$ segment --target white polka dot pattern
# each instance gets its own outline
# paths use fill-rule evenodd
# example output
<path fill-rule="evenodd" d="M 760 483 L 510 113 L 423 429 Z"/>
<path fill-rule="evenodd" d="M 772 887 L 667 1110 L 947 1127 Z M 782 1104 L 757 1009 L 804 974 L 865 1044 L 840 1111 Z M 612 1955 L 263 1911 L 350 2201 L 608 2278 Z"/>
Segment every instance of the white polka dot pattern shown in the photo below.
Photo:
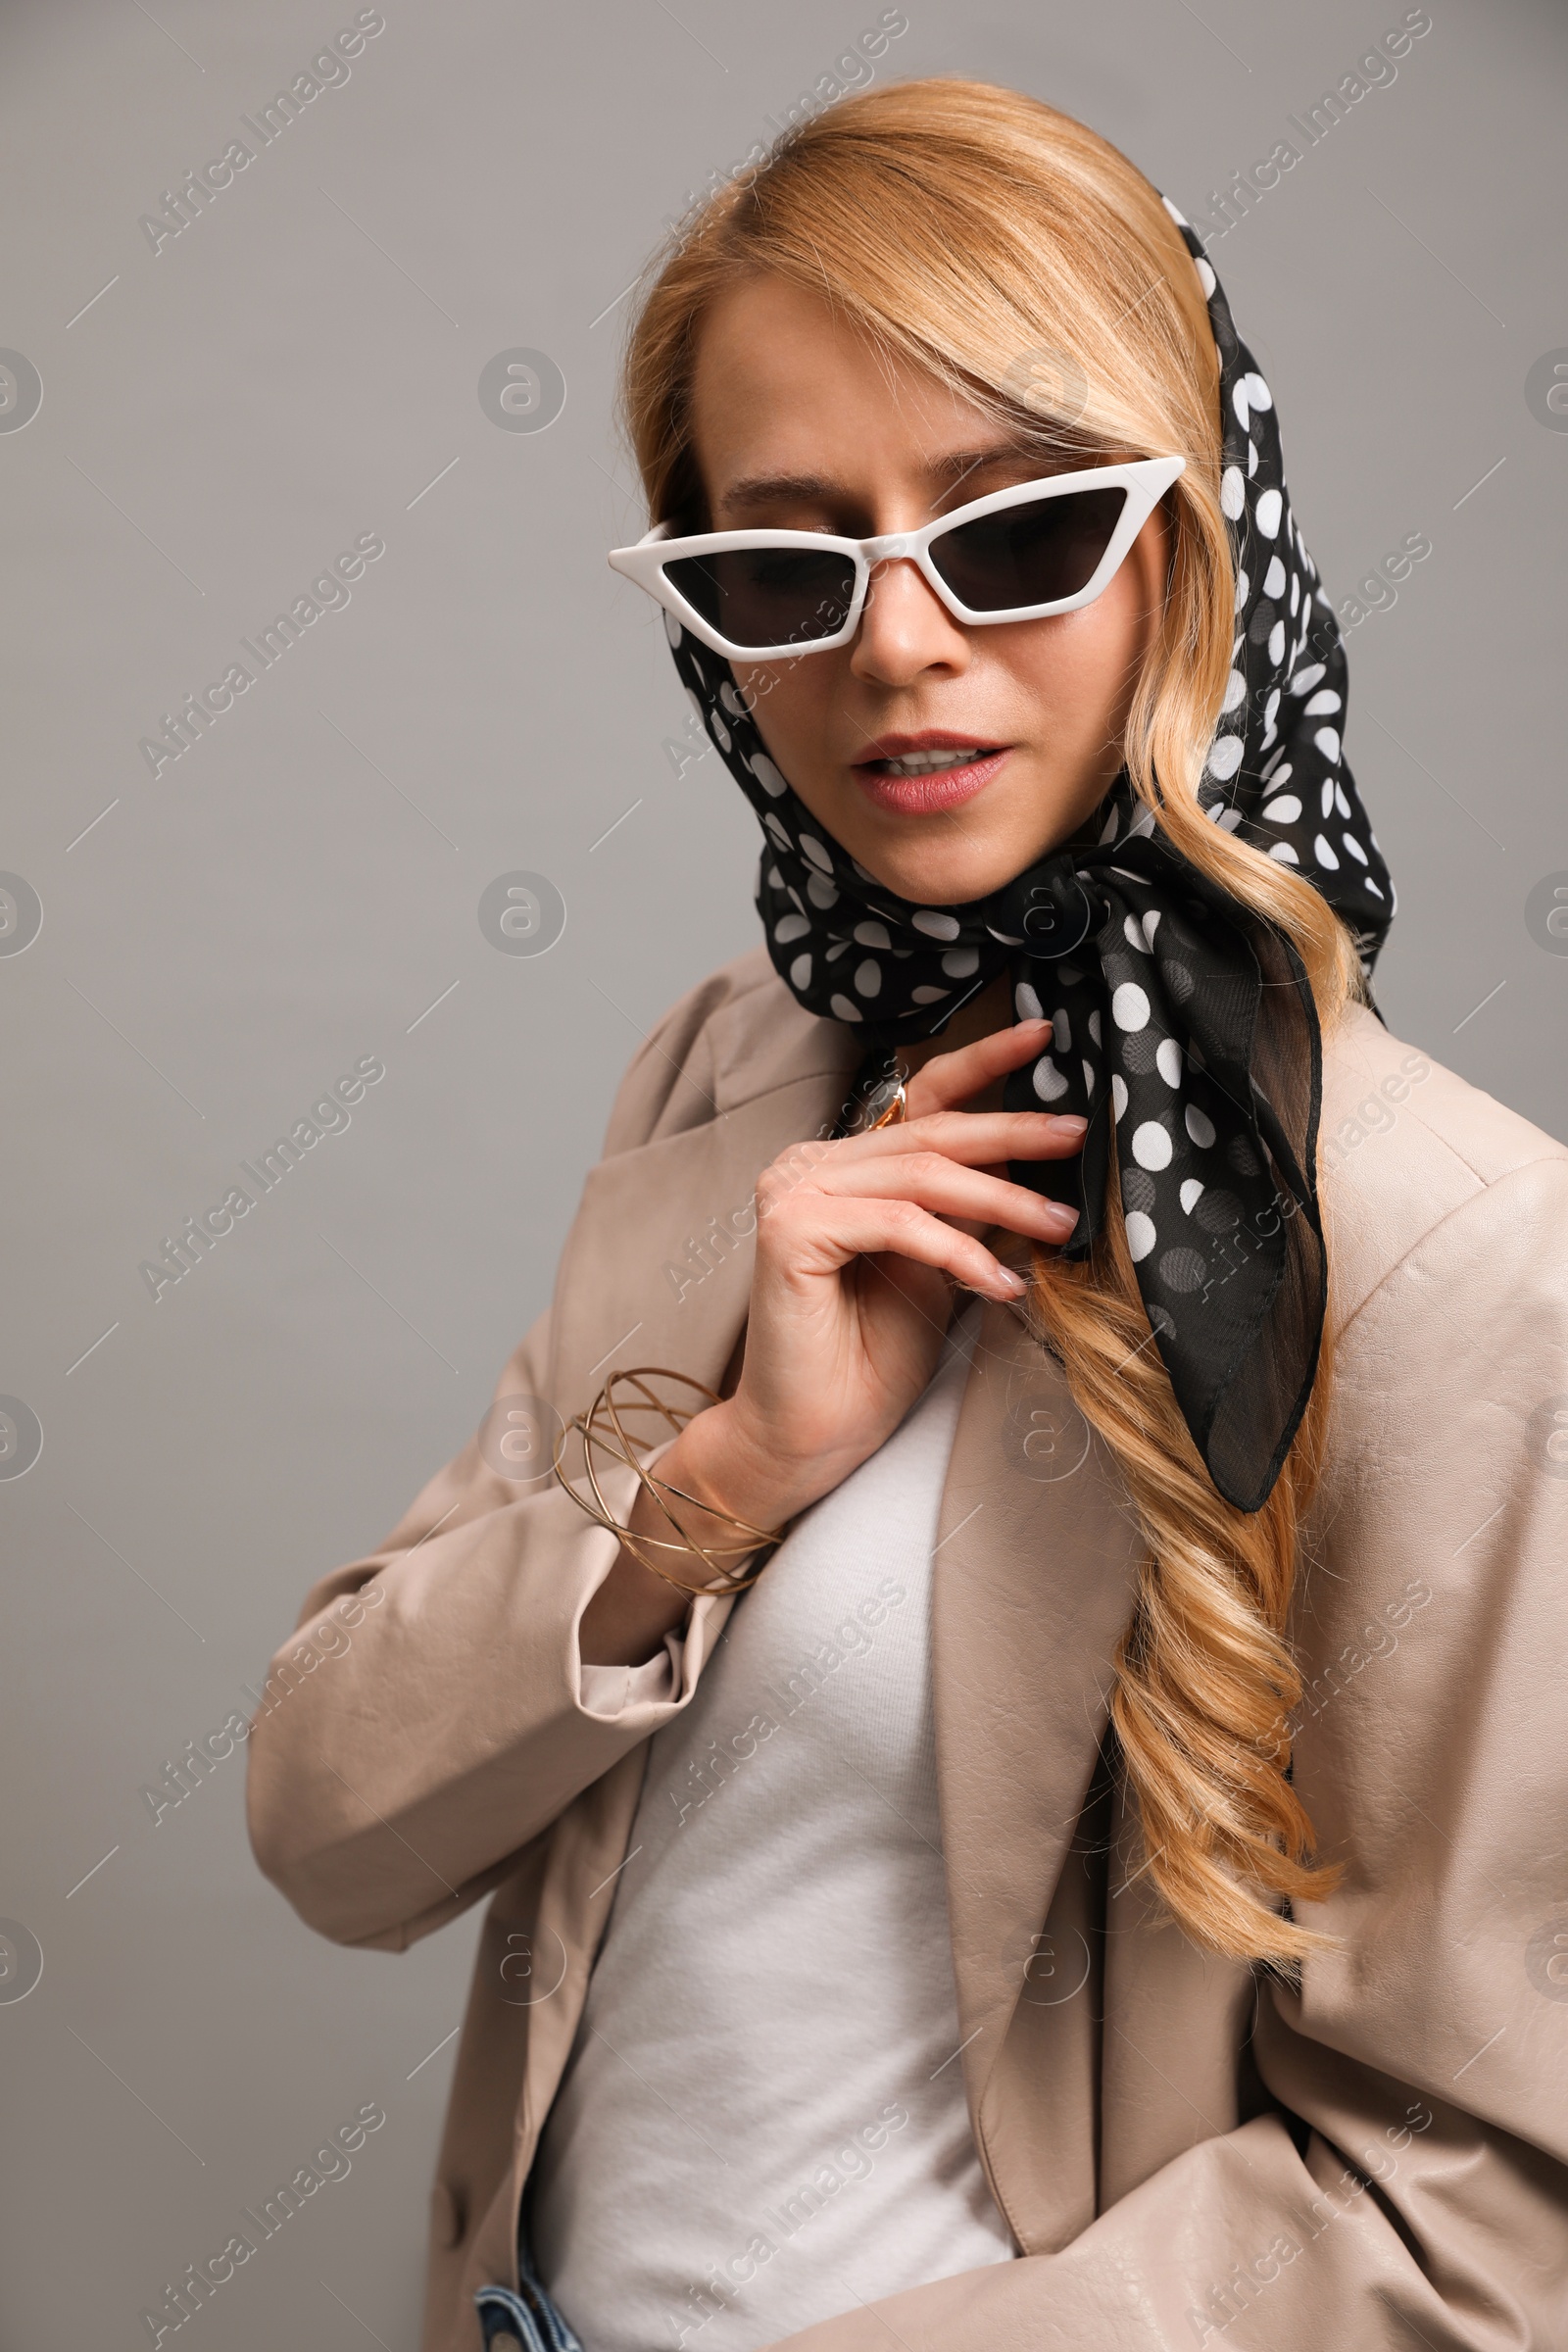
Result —
<path fill-rule="evenodd" d="M 1222 367 L 1222 509 L 1231 525 L 1237 575 L 1237 646 L 1200 789 L 1200 800 L 1211 819 L 1314 883 L 1350 928 L 1368 973 L 1387 931 L 1393 907 L 1393 887 L 1343 760 L 1342 737 L 1348 672 L 1338 623 L 1291 512 L 1271 390 L 1236 333 L 1227 303 L 1194 230 L 1166 201 L 1201 276 Z M 1337 800 L 1348 826 L 1344 855 L 1304 819 L 1322 785 L 1325 816 Z M 1296 790 L 1279 789 L 1295 769 Z M 1335 725 L 1308 725 L 1333 712 Z"/>

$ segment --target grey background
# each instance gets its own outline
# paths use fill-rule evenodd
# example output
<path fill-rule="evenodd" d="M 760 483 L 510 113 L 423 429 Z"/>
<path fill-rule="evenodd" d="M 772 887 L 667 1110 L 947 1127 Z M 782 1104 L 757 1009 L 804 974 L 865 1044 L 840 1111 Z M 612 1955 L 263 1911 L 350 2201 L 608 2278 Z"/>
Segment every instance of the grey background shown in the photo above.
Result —
<path fill-rule="evenodd" d="M 220 2352 L 416 2340 L 426 2191 L 447 2083 L 458 2023 L 477 1915 L 401 1958 L 337 1950 L 305 1931 L 254 1870 L 242 1833 L 242 1753 L 155 1828 L 140 1788 L 236 1707 L 319 1573 L 368 1549 L 482 1415 L 497 1368 L 539 1305 L 619 1069 L 662 1005 L 753 938 L 754 822 L 710 753 L 677 776 L 662 746 L 686 720 L 656 612 L 603 562 L 643 521 L 608 415 L 627 282 L 689 187 L 742 154 L 881 10 L 838 0 L 542 7 L 537 0 L 387 0 L 385 31 L 195 223 L 154 256 L 137 220 L 354 17 L 352 7 L 35 0 L 0 16 L 0 139 L 9 259 L 0 333 L 43 377 L 39 415 L 0 440 L 8 726 L 1 860 L 42 898 L 41 935 L 0 967 L 6 1059 L 0 1382 L 41 1419 L 42 1457 L 1 1492 L 6 1823 L 0 1902 L 43 1946 L 41 1984 L 0 2014 L 0 2345 L 36 2352 L 147 2342 L 137 2315 L 368 2100 L 388 2125 L 191 2325 Z M 1213 252 L 1280 403 L 1295 508 L 1336 599 L 1416 530 L 1434 553 L 1350 638 L 1349 753 L 1402 893 L 1379 989 L 1392 1027 L 1559 1135 L 1568 1135 L 1562 1022 L 1568 964 L 1526 931 L 1530 888 L 1568 864 L 1559 710 L 1568 440 L 1530 414 L 1526 372 L 1567 340 L 1563 18 L 1547 0 L 1433 0 L 1433 31 Z M 914 0 L 877 78 L 954 69 L 1008 81 L 1085 116 L 1191 213 L 1345 73 L 1403 7 L 1161 0 Z M 155 1306 L 137 1264 L 363 1054 L 387 1064 L 352 1118 Z M 149 776 L 137 742 L 364 531 L 387 553 L 180 762 Z M 564 936 L 543 956 L 497 954 L 476 920 L 486 884 L 519 868 L 549 876 L 568 909 Z M 518 346 L 555 360 L 568 397 L 546 432 L 497 430 L 476 396 L 485 364 Z"/>

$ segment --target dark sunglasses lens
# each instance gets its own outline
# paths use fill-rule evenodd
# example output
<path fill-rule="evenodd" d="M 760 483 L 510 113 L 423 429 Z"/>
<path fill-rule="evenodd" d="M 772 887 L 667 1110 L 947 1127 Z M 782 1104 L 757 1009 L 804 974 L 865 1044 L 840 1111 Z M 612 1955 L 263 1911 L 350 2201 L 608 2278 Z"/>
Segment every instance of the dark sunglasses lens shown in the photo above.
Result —
<path fill-rule="evenodd" d="M 1079 594 L 1089 583 L 1105 553 L 1123 510 L 1127 491 L 1119 487 L 1067 493 L 1021 503 L 962 525 L 931 542 L 929 553 L 936 571 L 970 612 L 1001 612 L 1054 603 Z"/>
<path fill-rule="evenodd" d="M 832 550 L 763 548 L 729 551 L 674 560 L 663 565 L 665 576 L 703 618 L 733 645 L 761 648 L 809 643 L 835 635 L 844 625 L 853 602 L 856 569 L 848 556 Z"/>

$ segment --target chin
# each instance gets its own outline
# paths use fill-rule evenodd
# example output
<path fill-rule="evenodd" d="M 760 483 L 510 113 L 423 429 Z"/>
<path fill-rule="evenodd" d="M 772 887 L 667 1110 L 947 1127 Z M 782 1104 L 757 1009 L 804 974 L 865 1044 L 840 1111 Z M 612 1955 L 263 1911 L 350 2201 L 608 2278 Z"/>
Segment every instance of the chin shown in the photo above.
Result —
<path fill-rule="evenodd" d="M 885 889 L 906 900 L 922 905 L 960 906 L 985 897 L 1008 882 L 1033 858 L 1027 850 L 1011 856 L 955 858 L 951 843 L 934 842 L 924 845 L 902 845 L 899 854 L 890 855 L 870 845 L 850 851 Z"/>

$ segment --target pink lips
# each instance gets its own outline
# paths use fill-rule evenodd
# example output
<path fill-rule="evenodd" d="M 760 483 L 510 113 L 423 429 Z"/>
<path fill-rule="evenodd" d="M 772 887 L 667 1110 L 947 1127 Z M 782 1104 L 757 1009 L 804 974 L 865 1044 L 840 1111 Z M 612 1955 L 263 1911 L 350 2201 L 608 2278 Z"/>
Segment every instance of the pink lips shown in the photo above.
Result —
<path fill-rule="evenodd" d="M 885 773 L 879 762 L 916 753 L 965 749 L 976 739 L 934 729 L 914 735 L 891 734 L 877 740 L 854 766 L 855 780 L 870 801 L 889 811 L 912 815 L 932 814 L 956 807 L 976 796 L 994 780 L 1007 756 L 1008 746 L 991 748 L 963 765 L 915 776 L 896 776 Z"/>

